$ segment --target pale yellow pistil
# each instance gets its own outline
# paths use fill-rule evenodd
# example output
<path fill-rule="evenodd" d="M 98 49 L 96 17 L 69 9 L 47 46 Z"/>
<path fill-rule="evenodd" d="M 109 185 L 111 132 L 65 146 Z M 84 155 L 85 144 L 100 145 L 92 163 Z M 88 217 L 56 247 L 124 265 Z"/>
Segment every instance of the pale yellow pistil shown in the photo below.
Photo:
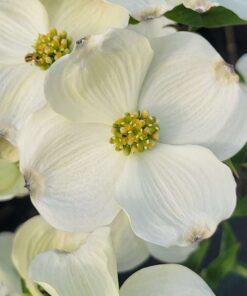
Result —
<path fill-rule="evenodd" d="M 25 56 L 25 62 L 33 62 L 42 69 L 46 70 L 57 60 L 63 56 L 71 52 L 72 40 L 65 31 L 58 33 L 56 29 L 52 28 L 46 35 L 40 34 L 33 47 L 35 52 L 30 53 Z"/>
<path fill-rule="evenodd" d="M 152 149 L 159 137 L 159 132 L 160 128 L 156 118 L 152 116 L 150 116 L 149 112 L 145 111 L 141 112 L 139 111 L 132 114 L 127 112 L 124 117 L 119 119 L 115 121 L 112 127 L 112 133 L 113 135 L 110 139 L 110 143 L 114 145 L 116 151 L 123 151 L 125 155 L 129 155 L 135 153 L 141 152 Z"/>

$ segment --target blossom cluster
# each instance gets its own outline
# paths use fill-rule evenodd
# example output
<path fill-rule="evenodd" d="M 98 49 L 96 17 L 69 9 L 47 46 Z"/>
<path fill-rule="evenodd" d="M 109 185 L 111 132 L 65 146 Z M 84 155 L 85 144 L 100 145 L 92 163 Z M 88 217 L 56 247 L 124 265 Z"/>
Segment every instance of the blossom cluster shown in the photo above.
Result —
<path fill-rule="evenodd" d="M 177 31 L 174 23 L 163 14 L 180 4 L 201 13 L 220 5 L 232 10 L 243 19 L 247 19 L 247 5 L 244 1 L 171 0 L 0 0 L 0 201 L 28 195 L 40 215 L 25 222 L 14 234 L 0 233 L 0 296 L 14 295 L 91 296 L 198 295 L 215 295 L 208 285 L 194 272 L 181 265 L 203 240 L 212 236 L 221 222 L 231 217 L 236 205 L 236 183 L 229 167 L 222 162 L 234 156 L 245 144 L 247 139 L 247 100 L 246 87 L 237 73 L 202 36 L 196 33 Z M 119 288 L 117 273 L 134 269 L 147 259 L 150 255 L 168 263 L 139 270 Z M 238 63 L 238 70 L 247 81 L 247 59 L 245 55 Z M 129 24 L 130 15 L 138 24 Z"/>

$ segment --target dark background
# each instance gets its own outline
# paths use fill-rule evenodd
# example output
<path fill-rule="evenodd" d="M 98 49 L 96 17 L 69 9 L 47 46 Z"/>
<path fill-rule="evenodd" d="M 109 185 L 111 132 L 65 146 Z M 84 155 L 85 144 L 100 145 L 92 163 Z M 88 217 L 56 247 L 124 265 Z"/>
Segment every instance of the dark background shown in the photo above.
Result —
<path fill-rule="evenodd" d="M 235 26 L 237 27 L 232 27 L 216 29 L 203 29 L 199 31 L 202 35 L 210 41 L 210 42 L 228 63 L 235 64 L 240 57 L 247 52 L 247 26 Z M 14 231 L 22 223 L 31 217 L 37 214 L 37 212 L 31 204 L 29 197 L 16 199 L 6 202 L 0 203 L 0 232 L 5 231 Z M 247 280 L 234 274 L 229 274 L 221 283 L 216 296 L 247 296 Z M 247 224 L 246 226 L 247 218 L 235 218 L 230 221 L 235 233 L 242 246 L 239 256 L 239 260 L 247 264 Z M 213 243 L 205 259 L 204 265 L 206 265 L 216 257 L 218 253 L 221 234 L 221 230 L 220 226 L 213 238 Z M 239 196 L 247 195 L 247 169 L 243 169 L 239 172 L 241 177 L 237 180 L 238 184 L 238 192 Z M 141 267 L 144 267 L 161 263 L 153 258 L 151 258 Z M 119 275 L 121 285 L 135 270 L 131 272 Z"/>

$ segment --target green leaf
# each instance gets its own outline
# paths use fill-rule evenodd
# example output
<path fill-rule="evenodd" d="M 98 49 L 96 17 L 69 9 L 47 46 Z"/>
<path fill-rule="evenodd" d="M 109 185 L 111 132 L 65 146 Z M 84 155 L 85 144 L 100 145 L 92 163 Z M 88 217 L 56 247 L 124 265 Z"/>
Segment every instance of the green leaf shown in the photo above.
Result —
<path fill-rule="evenodd" d="M 236 264 L 237 254 L 239 250 L 240 246 L 236 239 L 234 234 L 229 224 L 225 222 L 223 225 L 223 231 L 220 250 L 219 256 L 208 265 L 202 272 L 203 277 L 210 286 L 214 289 L 216 289 L 220 281 L 228 274 L 233 271 Z"/>
<path fill-rule="evenodd" d="M 230 25 L 243 25 L 247 24 L 247 21 L 240 19 L 236 14 L 229 10 L 225 8 L 220 6 L 211 8 L 210 10 L 204 13 L 199 13 L 192 10 L 186 8 L 182 5 L 176 7 L 172 10 L 165 13 L 164 15 L 168 18 L 178 23 L 190 26 L 197 28 L 203 27 L 208 28 L 213 28 L 225 26 Z"/>
<path fill-rule="evenodd" d="M 245 196 L 243 197 L 238 199 L 236 208 L 234 212 L 232 217 L 243 217 L 247 216 L 247 196 Z"/>
<path fill-rule="evenodd" d="M 225 163 L 231 170 L 235 177 L 239 178 L 239 173 L 238 175 L 237 167 L 236 167 L 231 159 L 230 159 L 226 161 L 225 162 Z"/>
<path fill-rule="evenodd" d="M 239 263 L 237 263 L 234 268 L 233 271 L 235 273 L 245 278 L 247 278 L 247 266 L 243 264 Z"/>
<path fill-rule="evenodd" d="M 191 255 L 187 260 L 185 264 L 184 265 L 193 270 L 197 273 L 199 273 L 201 269 L 201 265 L 204 258 L 209 248 L 210 244 L 210 240 L 206 240 L 202 242 L 201 242 L 197 250 L 193 253 Z"/>
<path fill-rule="evenodd" d="M 139 23 L 139 21 L 135 19 L 131 16 L 130 15 L 129 24 L 135 25 Z"/>
<path fill-rule="evenodd" d="M 231 160 L 235 167 L 239 168 L 241 165 L 247 162 L 247 144 L 232 158 L 231 159 Z"/>

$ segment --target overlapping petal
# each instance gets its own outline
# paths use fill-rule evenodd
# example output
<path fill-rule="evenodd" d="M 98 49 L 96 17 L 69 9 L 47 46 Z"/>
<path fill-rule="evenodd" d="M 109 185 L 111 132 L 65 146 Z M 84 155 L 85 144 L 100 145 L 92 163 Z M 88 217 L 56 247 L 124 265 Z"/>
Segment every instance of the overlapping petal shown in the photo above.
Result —
<path fill-rule="evenodd" d="M 15 143 L 16 132 L 22 125 L 30 114 L 44 106 L 46 102 L 44 96 L 43 87 L 45 75 L 45 71 L 40 71 L 38 68 L 27 65 L 20 65 L 18 66 L 7 66 L 0 68 L 0 134 L 10 140 L 10 142 Z"/>
<path fill-rule="evenodd" d="M 243 77 L 244 78 L 244 82 L 247 83 L 247 54 L 246 54 L 242 56 L 238 61 L 236 66 L 238 70 Z"/>
<path fill-rule="evenodd" d="M 147 37 L 148 39 L 161 37 L 176 32 L 176 29 L 172 26 L 174 22 L 164 17 L 161 17 L 152 19 L 144 21 L 143 21 L 135 25 L 129 25 L 129 29 L 133 30 Z"/>
<path fill-rule="evenodd" d="M 214 294 L 204 281 L 195 273 L 187 268 L 179 265 L 159 265 L 143 269 L 137 272 L 128 279 L 123 285 L 120 290 L 120 296 L 161 296 L 165 295 L 176 296 L 185 296 L 189 295 L 204 296 L 214 296 Z"/>
<path fill-rule="evenodd" d="M 14 295 L 16 292 L 16 295 L 20 294 L 22 290 L 21 289 L 21 280 L 15 269 L 11 259 L 11 253 L 12 249 L 13 237 L 14 235 L 11 233 L 6 233 L 1 233 L 0 235 L 0 295 L 6 295 L 3 293 L 4 291 L 12 294 L 9 295 Z M 3 294 L 1 294 L 2 291 Z"/>
<path fill-rule="evenodd" d="M 126 8 L 135 19 L 141 20 L 145 19 L 145 16 L 150 14 L 155 17 L 155 16 L 159 17 L 160 16 L 167 10 L 171 9 L 177 2 L 176 0 L 138 0 L 134 1 L 130 0 L 108 0 L 108 2 L 114 3 L 122 6 Z"/>
<path fill-rule="evenodd" d="M 67 31 L 74 41 L 76 41 L 84 36 L 95 34 L 103 33 L 111 28 L 122 28 L 127 26 L 129 19 L 128 11 L 122 7 L 105 2 L 107 1 L 97 0 L 42 0 L 48 12 L 50 17 L 51 25 L 58 29 Z"/>
<path fill-rule="evenodd" d="M 26 194 L 27 193 L 25 188 L 24 187 L 24 180 L 19 171 L 19 167 L 16 163 L 12 163 L 8 161 L 1 159 L 0 160 L 0 201 L 3 201 L 8 200 L 14 197 L 15 196 L 21 196 Z"/>
<path fill-rule="evenodd" d="M 222 160 L 227 159 L 239 151 L 246 141 L 247 129 L 247 119 L 245 113 L 247 102 L 246 98 L 242 93 L 239 83 L 239 78 L 205 39 L 196 34 L 181 32 L 157 39 L 150 41 L 155 53 L 154 58 L 144 84 L 139 105 L 141 110 L 146 109 L 160 120 L 161 131 L 160 132 L 160 139 L 163 143 L 176 144 L 198 144 L 207 147 L 211 150 Z"/>
<path fill-rule="evenodd" d="M 84 124 L 76 125 L 68 121 L 48 108 L 46 108 L 34 114 L 22 129 L 18 143 L 20 154 L 20 168 L 26 180 L 27 186 L 30 187 L 30 191 L 32 202 L 47 221 L 59 229 L 70 231 L 83 231 L 88 232 L 94 230 L 100 225 L 107 225 L 112 222 L 119 210 L 117 203 L 114 199 L 115 193 L 115 183 L 122 169 L 125 159 L 123 155 L 114 152 L 109 142 L 109 137 L 110 127 L 98 124 Z"/>
<path fill-rule="evenodd" d="M 129 220 L 126 214 L 122 210 L 118 215 L 113 222 L 111 226 L 111 233 L 113 244 L 115 250 L 117 261 L 117 268 L 119 272 L 125 272 L 137 267 L 145 261 L 149 256 L 149 252 L 145 242 L 136 236 L 132 230 L 130 224 Z"/>
<path fill-rule="evenodd" d="M 197 249 L 198 245 L 197 243 L 190 245 L 186 247 L 173 246 L 168 248 L 163 247 L 149 243 L 147 245 L 150 253 L 153 257 L 163 262 L 172 263 L 181 263 L 187 260 L 190 255 Z"/>
<path fill-rule="evenodd" d="M 42 286 L 53 296 L 57 295 L 62 296 L 77 296 L 84 294 L 89 296 L 93 295 L 108 296 L 118 296 L 118 283 L 116 277 L 116 267 L 113 263 L 114 258 L 113 249 L 110 240 L 110 232 L 108 228 L 103 228 L 97 230 L 89 236 L 85 244 L 80 247 L 77 251 L 70 253 L 51 251 L 38 255 L 31 264 L 29 273 L 32 279 Z M 113 270 L 115 274 L 113 275 Z"/>
<path fill-rule="evenodd" d="M 32 46 L 38 35 L 38 33 L 46 33 L 49 25 L 48 16 L 45 9 L 39 0 L 1 0 L 0 3 L 0 64 L 9 65 L 25 63 L 25 56 L 31 51 L 32 53 Z"/>
<path fill-rule="evenodd" d="M 174 245 L 187 246 L 203 239 L 210 237 L 214 232 L 218 224 L 223 220 L 228 218 L 232 213 L 236 205 L 235 181 L 229 168 L 216 159 L 216 158 L 208 149 L 197 146 L 173 146 L 160 144 L 154 149 L 141 155 L 134 155 L 129 157 L 118 185 L 118 200 L 120 204 L 126 211 L 130 217 L 133 230 L 140 237 L 147 241 L 163 246 L 169 247 Z"/>
<path fill-rule="evenodd" d="M 117 118 L 121 117 L 124 113 L 132 110 L 136 110 L 139 91 L 152 58 L 152 51 L 146 38 L 132 31 L 124 30 L 114 30 L 104 36 L 99 36 L 95 45 L 95 38 L 87 40 L 82 47 L 77 49 L 74 53 L 62 59 L 55 63 L 49 72 L 46 80 L 45 91 L 47 99 L 55 111 L 73 120 L 88 122 L 102 122 L 111 125 Z"/>
<path fill-rule="evenodd" d="M 37 295 L 41 295 L 35 284 L 33 282 L 28 275 L 28 269 L 29 265 L 34 258 L 39 254 L 46 251 L 51 250 L 57 249 L 57 250 L 70 252 L 75 250 L 79 248 L 81 244 L 85 241 L 87 235 L 82 233 L 70 233 L 59 231 L 53 228 L 39 216 L 36 216 L 25 223 L 19 228 L 15 236 L 13 246 L 13 250 L 12 255 L 14 264 L 22 278 L 24 279 L 26 285 L 32 294 Z"/>

